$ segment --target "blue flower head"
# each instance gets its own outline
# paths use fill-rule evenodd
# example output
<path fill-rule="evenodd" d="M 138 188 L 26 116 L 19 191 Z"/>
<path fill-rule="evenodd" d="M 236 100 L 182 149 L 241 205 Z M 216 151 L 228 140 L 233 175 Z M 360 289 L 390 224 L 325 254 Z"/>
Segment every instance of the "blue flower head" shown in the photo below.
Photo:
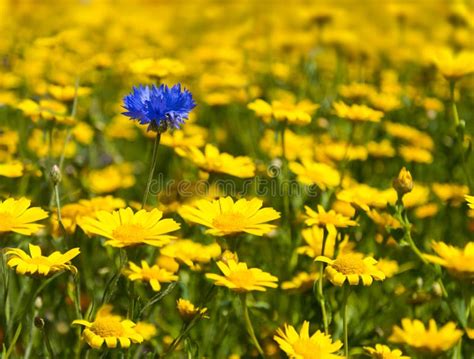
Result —
<path fill-rule="evenodd" d="M 134 120 L 138 120 L 140 124 L 148 124 L 148 130 L 163 132 L 170 128 L 179 129 L 180 127 L 188 117 L 189 113 L 196 105 L 195 101 L 193 100 L 191 92 L 186 89 L 181 89 L 181 84 L 178 83 L 170 88 L 163 84 L 159 87 L 153 86 L 145 86 L 141 85 L 133 88 L 132 92 L 123 99 L 124 103 L 123 107 L 128 111 L 123 114 Z"/>

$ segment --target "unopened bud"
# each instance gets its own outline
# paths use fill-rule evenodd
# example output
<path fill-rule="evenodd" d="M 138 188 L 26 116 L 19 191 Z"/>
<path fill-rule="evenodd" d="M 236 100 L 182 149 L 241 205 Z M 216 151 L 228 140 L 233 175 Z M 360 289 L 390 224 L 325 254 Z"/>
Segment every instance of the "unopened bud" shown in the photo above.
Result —
<path fill-rule="evenodd" d="M 225 262 L 226 264 L 231 260 L 238 262 L 239 261 L 238 256 L 236 252 L 231 252 L 230 250 L 226 250 L 222 253 L 221 257 L 221 261 Z"/>
<path fill-rule="evenodd" d="M 43 318 L 39 317 L 35 317 L 34 319 L 34 323 L 35 327 L 39 329 L 43 329 L 45 324 L 45 322 Z"/>
<path fill-rule="evenodd" d="M 60 169 L 57 165 L 53 165 L 50 171 L 50 177 L 53 184 L 54 185 L 56 185 L 60 183 L 62 178 Z"/>
<path fill-rule="evenodd" d="M 412 177 L 410 172 L 404 167 L 403 167 L 400 172 L 398 176 L 393 182 L 393 187 L 397 192 L 400 197 L 401 197 L 405 194 L 411 192 L 414 186 Z"/>

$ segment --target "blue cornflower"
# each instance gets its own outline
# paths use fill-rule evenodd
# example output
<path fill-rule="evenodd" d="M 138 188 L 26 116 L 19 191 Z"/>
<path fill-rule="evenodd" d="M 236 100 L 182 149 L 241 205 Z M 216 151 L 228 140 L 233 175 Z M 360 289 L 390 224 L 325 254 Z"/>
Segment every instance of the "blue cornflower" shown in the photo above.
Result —
<path fill-rule="evenodd" d="M 186 89 L 181 90 L 181 84 L 178 83 L 170 88 L 163 84 L 159 87 L 154 85 L 150 86 L 142 86 L 134 87 L 132 92 L 123 99 L 124 103 L 123 107 L 128 111 L 123 114 L 135 120 L 138 120 L 140 124 L 148 124 L 148 130 L 163 132 L 170 128 L 178 129 L 188 117 L 189 113 L 196 105 L 192 97 L 191 92 Z"/>

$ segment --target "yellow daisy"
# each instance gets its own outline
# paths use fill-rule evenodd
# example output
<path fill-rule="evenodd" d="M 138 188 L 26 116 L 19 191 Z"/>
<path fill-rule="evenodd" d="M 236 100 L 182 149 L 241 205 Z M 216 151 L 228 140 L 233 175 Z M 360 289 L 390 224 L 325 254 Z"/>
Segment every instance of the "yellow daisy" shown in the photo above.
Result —
<path fill-rule="evenodd" d="M 443 242 L 433 242 L 432 247 L 438 256 L 426 254 L 423 256 L 430 262 L 438 264 L 444 267 L 454 276 L 461 278 L 474 278 L 474 242 L 468 242 L 463 249 L 449 245 Z"/>
<path fill-rule="evenodd" d="M 218 173 L 223 173 L 242 178 L 249 178 L 255 176 L 255 165 L 250 157 L 240 156 L 235 157 L 227 153 L 221 153 L 218 148 L 208 143 L 205 147 L 203 152 L 196 147 L 184 148 L 176 148 L 176 153 L 181 156 L 189 159 L 203 171 L 211 173 L 213 172 Z"/>
<path fill-rule="evenodd" d="M 108 239 L 104 244 L 116 247 L 124 247 L 133 246 L 141 244 L 148 244 L 153 246 L 160 247 L 176 237 L 167 234 L 167 233 L 178 230 L 181 226 L 172 219 L 162 219 L 162 212 L 157 209 L 151 211 L 141 210 L 135 213 L 130 207 L 111 212 L 103 211 L 99 211 L 95 214 L 97 218 L 87 217 L 80 221 L 79 225 L 86 233 L 98 235 Z"/>
<path fill-rule="evenodd" d="M 133 174 L 133 166 L 129 163 L 124 163 L 120 164 L 114 164 L 101 169 L 92 170 L 87 176 L 86 181 L 92 192 L 99 194 L 110 193 L 120 189 L 132 187 L 135 183 L 135 178 Z"/>
<path fill-rule="evenodd" d="M 449 322 L 438 330 L 436 322 L 432 319 L 430 319 L 428 329 L 419 319 L 412 320 L 405 317 L 402 321 L 402 327 L 394 326 L 392 334 L 389 338 L 389 340 L 395 343 L 403 343 L 415 349 L 431 352 L 433 354 L 440 353 L 448 350 L 454 346 L 459 340 L 463 334 L 462 330 L 456 329 L 455 322 Z"/>
<path fill-rule="evenodd" d="M 312 258 L 315 258 L 321 254 L 324 236 L 324 231 L 321 227 L 314 226 L 302 230 L 302 235 L 307 245 L 303 246 L 297 248 L 297 252 L 308 256 Z M 328 232 L 326 237 L 326 241 L 324 255 L 330 258 L 333 258 L 337 235 L 338 235 L 337 231 L 332 232 Z M 355 245 L 351 242 L 350 243 L 347 235 L 339 245 L 339 253 L 345 253 L 350 252 Z"/>
<path fill-rule="evenodd" d="M 358 226 L 357 222 L 351 219 L 340 214 L 333 210 L 326 211 L 321 205 L 316 206 L 318 210 L 317 212 L 307 206 L 305 206 L 306 215 L 308 216 L 305 222 L 306 225 L 311 226 L 316 225 L 314 226 L 324 227 L 331 233 L 336 232 L 336 228 L 346 228 L 352 226 Z"/>
<path fill-rule="evenodd" d="M 291 280 L 282 283 L 280 287 L 284 290 L 287 290 L 303 292 L 312 288 L 315 281 L 319 279 L 319 273 L 298 272 Z"/>
<path fill-rule="evenodd" d="M 74 325 L 82 325 L 86 327 L 82 334 L 83 339 L 93 348 L 98 349 L 105 343 L 108 348 L 117 348 L 117 341 L 121 348 L 129 348 L 132 343 L 141 343 L 145 339 L 135 329 L 135 323 L 129 320 L 123 320 L 120 316 L 111 314 L 110 312 L 111 306 L 106 306 L 100 310 L 99 310 L 94 321 L 92 323 L 85 320 L 75 320 L 71 323 Z"/>
<path fill-rule="evenodd" d="M 124 273 L 130 280 L 134 281 L 138 280 L 146 282 L 150 282 L 149 283 L 154 291 L 161 291 L 161 283 L 169 283 L 178 280 L 178 276 L 169 271 L 165 269 L 161 268 L 156 264 L 150 267 L 146 262 L 142 260 L 141 263 L 141 267 L 132 262 L 129 262 L 129 268 L 125 269 Z"/>
<path fill-rule="evenodd" d="M 440 72 L 446 79 L 455 81 L 461 78 L 474 72 L 474 52 L 470 51 L 462 51 L 458 53 L 454 53 L 451 49 L 447 48 L 442 48 L 433 54 L 433 62 Z"/>
<path fill-rule="evenodd" d="M 375 347 L 364 347 L 364 348 L 369 355 L 370 355 L 372 359 L 410 359 L 409 355 L 404 357 L 403 352 L 397 349 L 391 350 L 388 346 L 380 344 L 376 344 Z"/>
<path fill-rule="evenodd" d="M 328 188 L 333 188 L 338 186 L 340 182 L 340 175 L 337 169 L 335 169 L 327 164 L 314 162 L 307 160 L 303 160 L 301 164 L 297 162 L 293 162 L 289 163 L 289 169 L 297 175 L 297 180 L 303 184 L 307 185 L 311 185 L 315 184 L 323 190 L 325 190 Z"/>
<path fill-rule="evenodd" d="M 38 207 L 33 207 L 29 208 L 31 201 L 25 198 L 21 198 L 17 200 L 9 198 L 4 201 L 0 202 L 0 233 L 10 232 L 14 232 L 26 235 L 31 235 L 44 226 L 40 224 L 32 223 L 48 217 L 47 212 Z"/>
<path fill-rule="evenodd" d="M 74 248 L 63 254 L 57 251 L 46 257 L 42 255 L 41 247 L 29 244 L 29 249 L 30 255 L 18 248 L 7 249 L 6 254 L 9 258 L 6 264 L 11 268 L 16 268 L 16 272 L 20 274 L 33 274 L 37 273 L 40 275 L 46 276 L 53 273 L 65 270 L 68 270 L 75 273 L 78 270 L 74 266 L 70 264 L 71 259 L 75 258 L 80 252 L 79 248 Z"/>
<path fill-rule="evenodd" d="M 371 257 L 364 257 L 364 255 L 360 253 L 352 252 L 353 253 L 341 254 L 334 260 L 324 256 L 317 256 L 316 261 L 327 263 L 325 274 L 331 283 L 337 286 L 342 286 L 347 279 L 350 285 L 358 285 L 361 278 L 363 285 L 367 286 L 371 285 L 374 279 L 380 281 L 385 279 L 385 274 L 376 267 L 377 261 Z"/>
<path fill-rule="evenodd" d="M 157 333 L 157 329 L 156 326 L 150 323 L 139 321 L 141 322 L 137 322 L 135 327 L 133 328 L 138 334 L 142 336 L 145 341 L 147 341 L 154 337 Z"/>
<path fill-rule="evenodd" d="M 160 251 L 161 255 L 173 258 L 193 268 L 196 264 L 203 263 L 209 263 L 212 259 L 217 258 L 221 253 L 221 247 L 216 243 L 205 245 L 186 239 L 179 239 L 163 247 Z"/>
<path fill-rule="evenodd" d="M 196 201 L 193 206 L 185 205 L 179 210 L 179 214 L 186 220 L 203 225 L 210 228 L 205 232 L 212 235 L 219 236 L 223 236 L 236 234 L 244 232 L 259 236 L 266 234 L 274 229 L 276 226 L 264 222 L 268 222 L 280 218 L 280 214 L 272 208 L 268 207 L 261 209 L 263 202 L 256 198 L 250 200 L 242 199 L 237 200 L 235 204 L 231 196 L 210 201 L 205 199 Z"/>
<path fill-rule="evenodd" d="M 384 114 L 383 112 L 375 110 L 364 105 L 356 105 L 358 104 L 348 105 L 340 101 L 333 104 L 335 114 L 341 118 L 347 119 L 351 121 L 358 122 L 380 122 Z"/>
<path fill-rule="evenodd" d="M 285 324 L 283 329 L 278 329 L 275 336 L 273 337 L 283 351 L 287 354 L 289 358 L 296 359 L 331 359 L 344 358 L 344 357 L 333 353 L 335 353 L 340 350 L 343 345 L 341 341 L 338 340 L 333 343 L 331 336 L 325 334 L 318 330 L 310 336 L 309 333 L 309 321 L 304 321 L 299 333 L 295 329 L 293 326 Z"/>
<path fill-rule="evenodd" d="M 246 263 L 240 262 L 238 263 L 233 260 L 228 260 L 227 264 L 221 261 L 217 262 L 217 264 L 224 276 L 211 273 L 206 274 L 206 278 L 213 280 L 217 286 L 224 286 L 236 292 L 261 291 L 266 291 L 265 287 L 276 288 L 277 284 L 278 278 L 257 268 L 248 268 Z"/>

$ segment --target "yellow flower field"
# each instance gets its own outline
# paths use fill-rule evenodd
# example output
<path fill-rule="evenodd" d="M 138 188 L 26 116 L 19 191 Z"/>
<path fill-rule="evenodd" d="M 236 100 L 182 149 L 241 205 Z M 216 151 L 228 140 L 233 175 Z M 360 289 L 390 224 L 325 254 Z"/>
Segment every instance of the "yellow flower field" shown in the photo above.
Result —
<path fill-rule="evenodd" d="M 252 358 L 333 359 L 340 358 L 409 359 L 472 359 L 474 348 L 474 2 L 467 0 L 402 1 L 206 0 L 157 1 L 151 0 L 0 0 L 0 358 L 28 358 Z"/>

